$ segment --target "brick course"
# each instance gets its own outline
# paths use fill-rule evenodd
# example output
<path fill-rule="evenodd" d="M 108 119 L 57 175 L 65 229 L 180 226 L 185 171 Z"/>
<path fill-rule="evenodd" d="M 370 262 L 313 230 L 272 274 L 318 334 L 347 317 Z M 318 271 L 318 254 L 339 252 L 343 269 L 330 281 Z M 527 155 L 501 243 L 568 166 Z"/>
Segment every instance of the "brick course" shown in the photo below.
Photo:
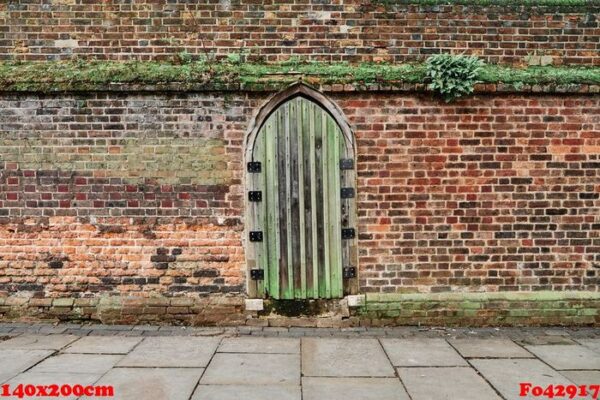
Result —
<path fill-rule="evenodd" d="M 450 52 L 475 54 L 491 63 L 524 64 L 527 56 L 548 56 L 553 64 L 600 65 L 600 29 L 597 5 L 571 8 L 527 6 L 479 6 L 445 5 L 435 6 L 401 5 L 385 7 L 375 2 L 360 0 L 298 0 L 285 2 L 248 0 L 191 2 L 182 0 L 168 1 L 139 0 L 134 2 L 73 0 L 30 0 L 0 3 L 0 60 L 46 60 L 67 59 L 74 56 L 86 58 L 124 60 L 172 59 L 182 52 L 196 55 L 214 52 L 219 58 L 243 49 L 251 60 L 280 61 L 295 56 L 323 61 L 386 61 L 401 62 L 421 60 L 432 54 Z"/>

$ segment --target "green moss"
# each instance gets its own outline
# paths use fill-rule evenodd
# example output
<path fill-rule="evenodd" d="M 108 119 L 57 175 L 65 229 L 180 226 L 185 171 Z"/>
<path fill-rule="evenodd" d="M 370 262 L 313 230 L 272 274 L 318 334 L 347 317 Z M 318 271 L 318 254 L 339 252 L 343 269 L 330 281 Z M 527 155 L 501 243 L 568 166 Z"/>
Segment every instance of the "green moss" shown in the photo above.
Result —
<path fill-rule="evenodd" d="M 0 63 L 0 91 L 31 91 L 42 92 L 104 90 L 123 85 L 153 85 L 165 87 L 174 83 L 177 90 L 196 89 L 222 90 L 254 89 L 277 90 L 301 79 L 310 84 L 320 85 L 341 84 L 351 84 L 360 88 L 372 85 L 395 86 L 426 83 L 425 64 L 400 64 L 368 63 L 360 64 L 304 62 L 293 59 L 287 62 L 278 64 L 263 64 L 220 62 L 215 63 L 197 62 L 174 64 L 154 62 L 115 62 L 99 61 L 81 62 Z M 484 83 L 507 83 L 518 89 L 524 85 L 555 85 L 600 84 L 600 67 L 532 67 L 523 69 L 495 66 L 484 66 L 478 73 L 477 80 Z"/>

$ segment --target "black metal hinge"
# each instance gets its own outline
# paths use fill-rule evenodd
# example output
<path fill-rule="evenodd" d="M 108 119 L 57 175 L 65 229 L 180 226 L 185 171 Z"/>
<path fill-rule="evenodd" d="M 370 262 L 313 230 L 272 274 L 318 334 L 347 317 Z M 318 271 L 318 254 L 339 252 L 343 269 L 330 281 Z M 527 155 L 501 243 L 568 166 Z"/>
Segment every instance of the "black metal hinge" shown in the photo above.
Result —
<path fill-rule="evenodd" d="M 341 197 L 342 199 L 353 198 L 355 197 L 355 193 L 354 188 L 350 187 L 346 188 L 341 188 Z"/>
<path fill-rule="evenodd" d="M 354 168 L 354 160 L 352 159 L 340 159 L 340 169 L 343 170 L 350 170 Z"/>
<path fill-rule="evenodd" d="M 260 191 L 249 191 L 248 194 L 248 200 L 251 202 L 261 202 L 262 200 L 262 192 Z"/>
<path fill-rule="evenodd" d="M 343 278 L 346 279 L 356 278 L 356 267 L 344 267 L 343 270 Z"/>
<path fill-rule="evenodd" d="M 251 269 L 250 274 L 251 280 L 264 280 L 264 270 L 260 269 Z"/>
<path fill-rule="evenodd" d="M 355 238 L 355 229 L 353 228 L 343 228 L 341 232 L 342 239 L 351 239 Z"/>
<path fill-rule="evenodd" d="M 250 241 L 253 242 L 262 242 L 263 240 L 263 232 L 261 231 L 250 231 L 249 236 Z"/>
<path fill-rule="evenodd" d="M 261 171 L 261 162 L 255 161 L 251 162 L 248 162 L 247 165 L 247 171 L 251 173 L 260 173 Z"/>

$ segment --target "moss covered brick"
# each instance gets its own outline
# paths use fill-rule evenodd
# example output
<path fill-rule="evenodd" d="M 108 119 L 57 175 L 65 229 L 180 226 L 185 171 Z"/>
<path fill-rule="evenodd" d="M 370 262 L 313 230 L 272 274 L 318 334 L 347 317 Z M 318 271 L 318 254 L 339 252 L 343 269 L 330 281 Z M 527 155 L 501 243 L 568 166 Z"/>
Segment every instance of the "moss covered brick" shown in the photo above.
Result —
<path fill-rule="evenodd" d="M 30 91 L 41 92 L 109 90 L 136 89 L 143 89 L 146 84 L 165 90 L 246 90 L 272 91 L 280 90 L 299 79 L 313 85 L 352 85 L 359 89 L 378 85 L 390 87 L 399 87 L 406 84 L 427 84 L 424 64 L 403 64 L 369 63 L 358 64 L 338 63 L 306 62 L 292 60 L 284 63 L 272 64 L 235 63 L 225 61 L 220 63 L 196 62 L 177 64 L 150 62 L 101 62 L 95 61 L 35 63 L 0 63 L 0 91 Z M 588 67 L 541 67 L 515 68 L 487 65 L 480 70 L 475 80 L 484 84 L 506 84 L 518 91 L 524 86 L 541 85 L 566 86 L 571 85 L 600 85 L 600 68 Z"/>

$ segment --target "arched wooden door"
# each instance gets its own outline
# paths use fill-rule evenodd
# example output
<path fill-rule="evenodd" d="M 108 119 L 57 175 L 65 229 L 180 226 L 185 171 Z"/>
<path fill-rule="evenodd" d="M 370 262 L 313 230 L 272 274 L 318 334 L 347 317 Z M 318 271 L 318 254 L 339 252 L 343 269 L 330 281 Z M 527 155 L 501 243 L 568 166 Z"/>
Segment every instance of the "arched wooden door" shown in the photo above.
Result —
<path fill-rule="evenodd" d="M 354 200 L 353 148 L 347 141 L 339 126 L 331 115 L 318 104 L 302 96 L 297 96 L 284 102 L 269 115 L 255 137 L 248 166 L 248 184 L 247 203 L 250 221 L 248 242 L 252 256 L 250 274 L 256 283 L 256 295 L 281 299 L 338 298 L 344 295 L 344 278 L 354 278 L 356 270 L 351 261 L 350 249 L 355 237 L 354 218 L 351 218 Z"/>

